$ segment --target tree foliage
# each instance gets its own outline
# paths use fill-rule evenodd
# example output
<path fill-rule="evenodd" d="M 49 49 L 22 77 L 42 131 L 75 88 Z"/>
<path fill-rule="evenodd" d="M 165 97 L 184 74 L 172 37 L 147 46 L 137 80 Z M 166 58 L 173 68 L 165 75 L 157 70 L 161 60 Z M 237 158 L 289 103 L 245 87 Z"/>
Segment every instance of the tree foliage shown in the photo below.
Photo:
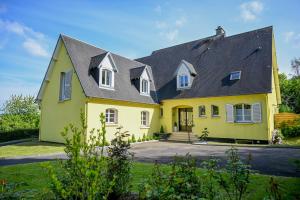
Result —
<path fill-rule="evenodd" d="M 1 109 L 2 113 L 0 117 L 0 131 L 9 131 L 17 129 L 31 129 L 38 128 L 39 124 L 39 110 L 38 105 L 33 101 L 35 100 L 33 96 L 13 95 L 12 95 L 9 100 L 6 101 L 3 105 Z"/>
<path fill-rule="evenodd" d="M 299 77 L 300 75 L 300 58 L 296 58 L 292 60 L 291 63 L 292 70 L 294 71 L 295 75 L 295 76 Z"/>
<path fill-rule="evenodd" d="M 291 112 L 300 113 L 300 76 L 295 76 L 289 79 L 287 77 L 284 73 L 280 74 L 279 73 L 280 89 L 281 91 L 282 105 L 280 109 L 281 112 Z"/>

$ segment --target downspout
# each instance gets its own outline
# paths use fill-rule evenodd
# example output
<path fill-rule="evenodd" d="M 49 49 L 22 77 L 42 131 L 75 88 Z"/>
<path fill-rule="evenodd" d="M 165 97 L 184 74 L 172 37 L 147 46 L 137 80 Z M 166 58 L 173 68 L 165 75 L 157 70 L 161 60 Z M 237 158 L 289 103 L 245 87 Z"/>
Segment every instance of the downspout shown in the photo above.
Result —
<path fill-rule="evenodd" d="M 268 140 L 269 142 L 271 137 L 270 136 L 270 116 L 271 118 L 270 114 L 269 101 L 268 94 L 266 94 L 266 100 L 267 114 L 267 126 L 268 136 Z"/>

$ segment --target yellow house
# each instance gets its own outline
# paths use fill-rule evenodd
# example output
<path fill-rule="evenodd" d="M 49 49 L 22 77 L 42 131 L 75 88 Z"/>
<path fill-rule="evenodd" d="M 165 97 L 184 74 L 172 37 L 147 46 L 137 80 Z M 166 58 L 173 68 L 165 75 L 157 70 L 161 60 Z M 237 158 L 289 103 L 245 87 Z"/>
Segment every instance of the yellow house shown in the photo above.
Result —
<path fill-rule="evenodd" d="M 233 139 L 244 139 L 256 141 L 270 141 L 274 125 L 274 114 L 278 112 L 278 106 L 281 102 L 273 27 L 268 27 L 227 37 L 223 28 L 217 27 L 215 35 L 201 39 L 154 51 L 151 55 L 134 60 L 129 59 L 74 39 L 64 35 L 60 35 L 37 98 L 41 108 L 40 141 L 64 142 L 60 133 L 68 123 L 79 123 L 80 110 L 84 112 L 86 119 L 88 130 L 100 127 L 99 114 L 105 113 L 108 140 L 112 139 L 117 126 L 122 126 L 137 138 L 158 132 L 163 125 L 165 131 L 173 135 L 190 133 L 200 136 L 204 128 L 208 129 L 210 138 Z"/>

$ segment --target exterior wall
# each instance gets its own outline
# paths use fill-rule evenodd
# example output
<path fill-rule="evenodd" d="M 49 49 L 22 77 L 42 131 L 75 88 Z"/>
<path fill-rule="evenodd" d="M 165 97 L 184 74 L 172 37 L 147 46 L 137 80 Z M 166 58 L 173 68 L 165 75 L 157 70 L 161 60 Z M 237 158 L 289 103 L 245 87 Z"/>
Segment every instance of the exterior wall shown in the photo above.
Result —
<path fill-rule="evenodd" d="M 172 132 L 173 127 L 174 119 L 178 119 L 176 113 L 172 112 L 173 108 L 178 106 L 180 107 L 184 106 L 193 108 L 193 120 L 194 124 L 193 131 L 194 134 L 201 135 L 204 128 L 208 128 L 209 133 L 210 131 L 209 137 L 224 138 L 248 139 L 259 140 L 268 140 L 269 138 L 267 108 L 268 107 L 266 94 L 259 94 L 255 95 L 249 95 L 231 96 L 221 97 L 199 98 L 187 99 L 167 100 L 163 101 L 161 106 L 163 109 L 164 115 L 161 119 L 161 123 L 164 127 L 166 132 Z M 226 120 L 226 104 L 238 104 L 240 103 L 245 103 L 250 104 L 257 103 L 261 103 L 262 111 L 262 123 L 228 123 Z M 206 109 L 206 118 L 198 117 L 198 107 L 201 105 L 205 105 Z M 211 105 L 219 106 L 219 117 L 211 117 Z"/>
<path fill-rule="evenodd" d="M 73 124 L 79 125 L 80 119 L 80 108 L 85 113 L 85 96 L 77 76 L 73 69 L 72 84 L 72 91 L 71 98 L 72 99 L 60 102 L 59 100 L 60 82 L 60 76 L 61 72 L 66 72 L 73 68 L 72 65 L 71 61 L 67 53 L 65 46 L 62 43 L 59 50 L 56 63 L 54 65 L 53 70 L 50 76 L 50 80 L 46 85 L 44 93 L 41 104 L 40 140 L 43 141 L 60 142 L 60 143 L 64 142 L 62 137 L 60 134 L 64 127 L 70 123 L 75 123 Z"/>
<path fill-rule="evenodd" d="M 269 93 L 267 97 L 268 105 L 268 112 L 269 136 L 270 140 L 272 136 L 272 131 L 273 131 L 275 127 L 274 126 L 275 122 L 274 121 L 274 115 L 277 114 L 279 109 L 278 108 L 281 103 L 281 97 L 280 90 L 278 73 L 278 69 L 275 44 L 274 35 L 272 38 L 272 93 Z"/>
<path fill-rule="evenodd" d="M 113 139 L 115 131 L 118 126 L 123 126 L 123 131 L 127 131 L 130 135 L 134 134 L 136 139 L 143 137 L 143 134 L 150 135 L 154 133 L 159 131 L 160 125 L 159 121 L 160 117 L 159 110 L 159 105 L 153 105 L 120 101 L 104 99 L 90 99 L 87 105 L 87 117 L 88 121 L 87 124 L 88 128 L 88 132 L 93 128 L 97 129 L 100 128 L 100 121 L 99 114 L 104 113 L 106 109 L 111 108 L 118 110 L 118 123 L 113 125 L 106 125 L 107 136 L 106 134 L 107 141 L 111 141 Z M 149 128 L 141 128 L 141 111 L 149 111 Z"/>

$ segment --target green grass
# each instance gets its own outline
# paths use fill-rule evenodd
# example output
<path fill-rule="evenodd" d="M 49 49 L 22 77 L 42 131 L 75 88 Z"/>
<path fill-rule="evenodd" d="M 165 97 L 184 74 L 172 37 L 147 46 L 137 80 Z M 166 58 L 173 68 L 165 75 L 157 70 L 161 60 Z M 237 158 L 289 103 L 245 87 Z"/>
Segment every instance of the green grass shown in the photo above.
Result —
<path fill-rule="evenodd" d="M 286 138 L 283 140 L 283 144 L 295 146 L 300 146 L 300 136 L 296 137 L 290 138 Z"/>
<path fill-rule="evenodd" d="M 34 141 L 25 142 L 12 145 L 9 145 L 0 147 L 0 158 L 7 157 L 23 156 L 28 155 L 38 155 L 43 154 L 54 153 L 63 152 L 64 146 L 65 145 L 54 143 L 40 142 L 36 140 L 32 140 Z"/>
<path fill-rule="evenodd" d="M 45 192 L 49 191 L 50 181 L 47 171 L 42 165 L 49 162 L 39 163 L 25 164 L 9 166 L 0 167 L 0 180 L 3 179 L 7 180 L 9 182 L 23 182 L 27 184 L 25 186 L 21 186 L 20 190 L 28 189 L 32 189 L 37 190 L 34 192 Z M 246 198 L 251 200 L 258 199 L 262 199 L 266 194 L 266 187 L 268 184 L 270 176 L 263 175 L 257 174 L 251 175 L 251 182 L 249 186 L 249 194 Z M 275 177 L 280 184 L 282 191 L 283 199 L 300 199 L 300 178 Z M 138 190 L 138 186 L 144 179 L 150 175 L 153 167 L 153 164 L 140 163 L 134 162 L 132 171 L 133 177 L 133 189 L 135 192 Z M 51 162 L 54 166 L 59 167 L 55 161 Z M 164 168 L 168 169 L 168 166 L 164 165 Z M 200 169 L 198 170 L 201 172 L 204 170 Z"/>

